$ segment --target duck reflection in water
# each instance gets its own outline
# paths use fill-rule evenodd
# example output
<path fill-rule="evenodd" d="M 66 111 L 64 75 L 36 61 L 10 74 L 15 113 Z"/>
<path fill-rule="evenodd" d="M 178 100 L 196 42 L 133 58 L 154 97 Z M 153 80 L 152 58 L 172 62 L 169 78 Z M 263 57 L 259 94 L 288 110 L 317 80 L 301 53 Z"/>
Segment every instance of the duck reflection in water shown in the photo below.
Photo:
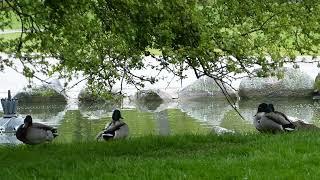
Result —
<path fill-rule="evenodd" d="M 118 139 L 125 138 L 128 136 L 129 132 L 129 128 L 127 124 L 121 120 L 119 119 L 123 119 L 121 115 L 121 114 L 120 110 L 116 109 L 115 111 L 114 109 L 112 116 L 112 120 L 110 123 L 106 125 L 105 130 L 104 128 L 101 132 L 100 131 L 96 137 L 97 140 L 103 140 Z"/>

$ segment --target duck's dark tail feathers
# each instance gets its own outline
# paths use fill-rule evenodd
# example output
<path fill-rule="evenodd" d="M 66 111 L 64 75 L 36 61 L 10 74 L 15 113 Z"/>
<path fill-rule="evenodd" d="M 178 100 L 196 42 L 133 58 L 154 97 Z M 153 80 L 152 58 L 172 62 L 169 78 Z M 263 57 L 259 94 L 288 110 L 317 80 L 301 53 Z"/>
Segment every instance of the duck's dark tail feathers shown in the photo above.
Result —
<path fill-rule="evenodd" d="M 291 123 L 289 124 L 282 125 L 283 129 L 288 132 L 293 131 L 294 131 L 296 127 L 295 126 L 295 125 Z"/>
<path fill-rule="evenodd" d="M 52 135 L 53 133 L 54 138 L 58 136 L 58 132 L 56 128 L 52 128 L 54 129 L 51 129 Z"/>
<path fill-rule="evenodd" d="M 58 136 L 59 136 L 58 133 L 53 133 L 54 138 Z"/>

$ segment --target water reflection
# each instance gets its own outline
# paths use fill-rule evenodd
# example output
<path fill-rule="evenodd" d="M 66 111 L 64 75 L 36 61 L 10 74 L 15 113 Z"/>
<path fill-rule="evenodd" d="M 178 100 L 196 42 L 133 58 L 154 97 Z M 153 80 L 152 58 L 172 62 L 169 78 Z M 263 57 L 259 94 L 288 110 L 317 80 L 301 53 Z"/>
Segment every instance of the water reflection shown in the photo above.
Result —
<path fill-rule="evenodd" d="M 54 126 L 58 126 L 65 115 L 66 111 L 66 107 L 67 107 L 65 103 L 55 102 L 56 103 L 51 103 L 47 102 L 49 103 L 31 103 L 28 105 L 26 104 L 18 105 L 18 109 L 17 112 L 20 116 L 24 117 L 29 114 L 32 116 L 35 122 L 40 122 L 49 125 Z"/>
<path fill-rule="evenodd" d="M 56 138 L 58 142 L 74 142 L 89 141 L 93 140 L 96 134 L 96 132 L 98 132 L 104 127 L 104 123 L 101 121 L 91 121 L 87 118 L 82 115 L 79 110 L 68 110 L 62 120 L 58 130 L 60 135 Z"/>
<path fill-rule="evenodd" d="M 216 100 L 212 98 L 202 98 L 197 100 L 189 101 L 180 101 L 178 106 L 182 111 L 187 113 L 187 114 L 201 122 L 201 124 L 205 124 L 213 126 L 219 126 L 226 112 L 232 109 L 228 102 L 224 100 Z"/>
<path fill-rule="evenodd" d="M 104 103 L 83 103 L 79 104 L 79 108 L 78 108 L 83 116 L 88 118 L 90 120 L 96 120 L 102 118 L 109 117 L 114 109 L 119 109 L 121 106 L 121 102 L 106 102 Z"/>
<path fill-rule="evenodd" d="M 206 127 L 211 128 L 211 131 L 218 134 L 233 132 L 245 132 L 254 130 L 250 122 L 248 122 L 252 120 L 243 120 L 233 109 L 226 100 L 222 99 L 206 98 L 201 98 L 196 100 L 190 101 L 183 101 L 179 102 L 179 108 L 198 121 L 202 125 Z"/>
<path fill-rule="evenodd" d="M 313 104 L 314 116 L 312 118 L 312 122 L 313 122 L 318 125 L 320 125 L 320 101 L 315 101 Z"/>
<path fill-rule="evenodd" d="M 173 101 L 160 101 L 148 102 L 138 101 L 132 102 L 128 105 L 131 106 L 132 106 L 143 112 L 160 112 L 165 110 L 168 109 L 176 108 L 178 103 L 179 102 L 175 101 L 171 100 Z"/>
<path fill-rule="evenodd" d="M 157 109 L 161 106 L 159 105 L 163 105 L 163 102 L 162 101 L 158 101 L 148 102 L 137 101 L 136 104 L 136 106 L 139 110 L 148 112 L 148 111 L 152 112 L 153 111 L 157 111 Z"/>
<path fill-rule="evenodd" d="M 117 108 L 121 109 L 124 120 L 129 126 L 130 132 L 129 136 L 133 137 L 149 135 L 164 135 L 164 136 L 177 134 L 192 133 L 199 134 L 213 132 L 227 132 L 230 130 L 238 132 L 256 132 L 252 124 L 252 119 L 257 110 L 257 106 L 262 102 L 273 103 L 276 109 L 294 117 L 320 125 L 320 102 L 316 102 L 306 99 L 294 99 L 286 98 L 276 99 L 244 100 L 238 102 L 240 112 L 244 116 L 245 120 L 241 119 L 239 116 L 225 100 L 216 100 L 212 98 L 206 98 L 190 101 L 183 101 L 164 104 L 160 104 L 155 110 L 140 108 L 140 106 L 131 106 L 127 109 L 125 105 L 114 104 L 110 104 L 91 106 L 80 106 L 76 109 L 70 110 L 68 106 L 57 103 L 20 105 L 18 107 L 18 114 L 24 117 L 27 114 L 31 114 L 37 122 L 43 122 L 58 127 L 59 135 L 54 142 L 63 142 L 65 143 L 79 141 L 93 141 L 97 133 L 103 129 L 106 124 L 111 121 L 111 113 L 113 109 Z M 20 143 L 13 134 L 0 134 L 0 143 L 11 144 L 15 144 Z"/>
<path fill-rule="evenodd" d="M 159 131 L 159 135 L 170 135 L 170 126 L 169 124 L 168 111 L 166 110 L 158 112 L 156 112 L 154 114 L 154 116 L 157 121 L 157 123 Z"/>
<path fill-rule="evenodd" d="M 14 133 L 0 133 L 0 144 L 9 144 L 7 145 L 14 144 L 21 144 L 22 142 L 17 139 Z"/>
<path fill-rule="evenodd" d="M 239 102 L 239 107 L 240 111 L 245 118 L 246 119 L 250 122 L 252 122 L 253 117 L 257 111 L 257 108 L 259 104 L 263 102 L 267 103 L 271 103 L 274 104 L 275 109 L 278 111 L 282 112 L 291 117 L 298 118 L 296 119 L 301 119 L 307 122 L 313 122 L 313 118 L 315 110 L 312 99 L 302 98 L 261 98 L 263 99 L 244 100 Z"/>

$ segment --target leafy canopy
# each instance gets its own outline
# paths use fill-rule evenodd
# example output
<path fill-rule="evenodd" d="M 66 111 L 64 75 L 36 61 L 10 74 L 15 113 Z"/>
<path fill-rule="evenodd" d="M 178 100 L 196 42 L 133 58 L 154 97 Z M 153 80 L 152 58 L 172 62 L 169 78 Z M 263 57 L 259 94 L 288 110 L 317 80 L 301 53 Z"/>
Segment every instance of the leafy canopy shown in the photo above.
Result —
<path fill-rule="evenodd" d="M 284 62 L 294 62 L 297 55 L 311 55 L 315 57 L 319 54 L 320 30 L 320 2 L 316 0 L 266 0 L 262 1 L 250 0 L 156 0 L 5 0 L 0 2 L 0 29 L 9 29 L 16 26 L 16 21 L 20 22 L 20 35 L 16 38 L 0 38 L 0 51 L 18 58 L 24 66 L 23 74 L 29 77 L 34 77 L 36 71 L 51 75 L 58 72 L 62 77 L 70 78 L 76 74 L 81 73 L 88 80 L 88 84 L 97 89 L 106 89 L 111 91 L 117 81 L 125 82 L 139 86 L 143 86 L 143 82 L 147 81 L 154 83 L 158 78 L 151 75 L 136 75 L 133 71 L 144 69 L 144 58 L 151 55 L 158 64 L 152 67 L 160 71 L 167 70 L 182 78 L 186 69 L 193 69 L 197 77 L 206 76 L 229 83 L 234 79 L 236 74 L 241 74 L 247 76 L 254 76 L 250 68 L 258 64 L 262 69 L 259 75 L 267 75 L 272 70 L 283 66 Z M 0 63 L 1 69 L 15 64 L 2 55 Z M 151 54 L 150 49 L 158 49 L 162 55 Z M 47 57 L 54 57 L 55 61 Z"/>

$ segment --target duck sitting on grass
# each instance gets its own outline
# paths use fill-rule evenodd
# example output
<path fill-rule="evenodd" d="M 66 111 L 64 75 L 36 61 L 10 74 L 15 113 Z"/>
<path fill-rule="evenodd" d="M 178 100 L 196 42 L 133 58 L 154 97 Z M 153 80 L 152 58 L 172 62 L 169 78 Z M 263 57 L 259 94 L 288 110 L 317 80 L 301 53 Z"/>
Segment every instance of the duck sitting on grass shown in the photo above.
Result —
<path fill-rule="evenodd" d="M 280 132 L 285 132 L 292 131 L 296 129 L 296 126 L 288 119 L 286 115 L 280 112 L 274 110 L 273 104 L 269 105 L 265 103 L 263 103 L 258 106 L 258 110 L 255 116 L 254 117 L 254 125 L 257 130 L 261 132 L 269 132 L 273 133 Z"/>
<path fill-rule="evenodd" d="M 121 115 L 121 112 L 117 109 L 113 111 L 112 117 L 112 121 L 100 132 L 98 134 L 96 137 L 97 140 L 102 140 L 102 139 L 106 140 L 115 139 L 125 138 L 127 137 L 129 133 L 129 129 L 127 124 L 120 120 L 121 119 L 123 119 Z"/>
<path fill-rule="evenodd" d="M 18 140 L 22 141 L 23 143 L 32 145 L 39 144 L 52 141 L 57 135 L 58 137 L 57 129 L 53 127 L 39 123 L 33 123 L 32 121 L 32 117 L 29 115 L 28 114 L 24 120 L 24 124 L 20 125 L 17 130 L 16 132 L 16 136 Z"/>

